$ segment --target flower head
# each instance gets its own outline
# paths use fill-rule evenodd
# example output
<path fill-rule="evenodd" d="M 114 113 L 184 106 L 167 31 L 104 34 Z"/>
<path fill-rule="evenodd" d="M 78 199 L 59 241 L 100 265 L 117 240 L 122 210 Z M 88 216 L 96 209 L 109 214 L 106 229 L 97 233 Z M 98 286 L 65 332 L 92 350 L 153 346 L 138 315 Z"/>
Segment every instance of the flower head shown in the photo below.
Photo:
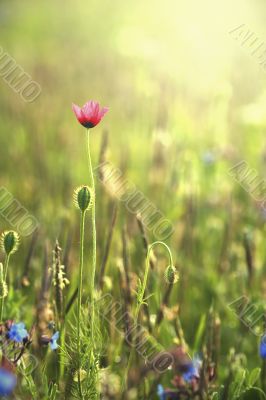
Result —
<path fill-rule="evenodd" d="M 107 107 L 101 108 L 100 107 L 99 103 L 95 102 L 91 100 L 87 102 L 84 106 L 80 108 L 80 107 L 74 104 L 72 104 L 72 109 L 81 125 L 82 125 L 87 128 L 92 128 L 99 124 L 103 117 L 108 111 L 109 110 Z"/>
<path fill-rule="evenodd" d="M 192 360 L 190 364 L 188 364 L 186 371 L 182 374 L 183 378 L 186 382 L 191 382 L 193 378 L 199 378 L 200 369 L 202 365 L 202 361 L 200 357 L 199 356 L 195 356 Z"/>
<path fill-rule="evenodd" d="M 265 333 L 262 337 L 260 344 L 260 350 L 259 350 L 261 358 L 265 359 L 266 357 L 266 335 Z"/>
<path fill-rule="evenodd" d="M 1 236 L 0 242 L 3 250 L 7 255 L 9 255 L 16 252 L 19 244 L 20 239 L 18 233 L 14 231 L 4 231 Z"/>
<path fill-rule="evenodd" d="M 0 396 L 7 396 L 11 394 L 16 385 L 17 381 L 16 376 L 10 372 L 6 369 L 2 367 L 0 367 Z"/>
<path fill-rule="evenodd" d="M 58 344 L 57 341 L 59 338 L 59 332 L 57 332 L 59 331 L 55 332 L 53 336 L 51 337 L 50 342 L 50 346 L 51 350 L 56 350 L 58 348 Z"/>
<path fill-rule="evenodd" d="M 25 328 L 25 324 L 23 323 L 18 323 L 16 324 L 12 324 L 8 333 L 8 338 L 13 341 L 17 342 L 21 342 L 28 337 L 28 333 L 26 329 Z"/>

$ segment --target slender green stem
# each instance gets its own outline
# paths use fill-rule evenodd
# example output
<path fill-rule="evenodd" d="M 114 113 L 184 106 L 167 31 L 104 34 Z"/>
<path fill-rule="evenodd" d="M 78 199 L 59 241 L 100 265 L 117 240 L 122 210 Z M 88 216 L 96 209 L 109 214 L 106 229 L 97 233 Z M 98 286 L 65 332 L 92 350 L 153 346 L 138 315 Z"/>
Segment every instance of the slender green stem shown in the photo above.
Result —
<path fill-rule="evenodd" d="M 88 129 L 87 139 L 88 161 L 90 177 L 90 181 L 91 186 L 94 196 L 94 201 L 92 202 L 91 215 L 92 237 L 92 261 L 90 285 L 90 290 L 91 312 L 91 343 L 94 344 L 94 321 L 95 317 L 94 302 L 94 287 L 95 283 L 96 263 L 96 254 L 97 250 L 96 245 L 97 241 L 96 234 L 96 218 L 95 203 L 96 199 L 95 186 L 94 177 L 91 158 L 90 145 L 90 134 Z"/>
<path fill-rule="evenodd" d="M 5 258 L 3 272 L 3 276 L 4 282 L 6 282 L 7 276 L 8 267 L 10 256 L 10 254 L 7 254 Z M 3 318 L 4 304 L 4 298 L 1 298 L 0 307 L 0 322 L 3 322 Z"/>
<path fill-rule="evenodd" d="M 84 236 L 85 216 L 85 212 L 83 211 L 81 212 L 80 231 L 80 246 L 79 267 L 79 272 L 78 293 L 78 328 L 77 326 L 78 333 L 77 331 L 78 336 L 77 341 L 78 339 L 78 350 L 77 348 L 79 366 L 78 369 L 78 385 L 81 398 L 83 399 L 82 389 L 81 385 L 80 370 L 81 348 L 81 338 L 80 340 L 81 329 L 80 325 L 81 321 L 81 312 L 82 298 L 83 276 L 83 271 L 84 249 Z"/>
<path fill-rule="evenodd" d="M 63 382 L 65 366 L 65 364 L 62 358 L 64 350 L 65 350 L 65 330 L 66 318 L 65 321 L 61 321 L 59 324 L 60 338 L 60 350 L 58 355 L 59 363 L 59 385 Z"/>
<path fill-rule="evenodd" d="M 150 268 L 150 258 L 151 252 L 154 246 L 159 244 L 163 245 L 166 249 L 167 250 L 170 261 L 170 265 L 173 265 L 173 261 L 171 252 L 170 248 L 163 242 L 161 241 L 157 241 L 149 245 L 146 257 L 146 264 L 143 281 L 141 285 L 141 290 L 139 294 L 138 295 L 137 304 L 133 320 L 133 330 L 137 325 L 140 311 L 141 307 L 144 302 L 144 298 L 147 284 L 148 276 Z M 132 339 L 132 343 L 131 347 L 128 361 L 125 373 L 124 382 L 124 386 L 126 386 L 127 385 L 128 373 L 130 369 L 132 362 L 134 353 L 135 345 L 135 341 L 133 337 Z"/>
<path fill-rule="evenodd" d="M 92 204 L 91 213 L 92 240 L 92 260 L 90 282 L 90 290 L 91 312 L 91 324 L 90 328 L 91 340 L 91 363 L 93 367 L 95 374 L 96 382 L 95 387 L 97 394 L 97 398 L 99 398 L 98 387 L 98 367 L 95 361 L 95 342 L 96 342 L 94 337 L 95 319 L 94 291 L 95 285 L 96 262 L 97 252 L 97 243 L 96 220 L 96 197 L 95 184 L 92 164 L 90 148 L 90 133 L 88 129 L 87 138 L 88 165 L 89 166 L 90 182 L 91 188 L 94 196 Z"/>

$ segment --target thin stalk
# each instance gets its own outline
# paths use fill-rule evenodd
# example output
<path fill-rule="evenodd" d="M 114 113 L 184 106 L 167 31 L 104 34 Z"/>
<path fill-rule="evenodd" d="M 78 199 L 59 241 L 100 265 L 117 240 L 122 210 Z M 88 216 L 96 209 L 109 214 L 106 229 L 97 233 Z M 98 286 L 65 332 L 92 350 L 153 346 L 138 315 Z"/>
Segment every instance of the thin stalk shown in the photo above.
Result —
<path fill-rule="evenodd" d="M 138 213 L 136 217 L 136 218 L 141 235 L 144 249 L 145 251 L 145 253 L 147 253 L 149 245 L 147 234 L 146 234 L 143 222 L 141 215 L 141 214 Z M 150 257 L 150 262 L 151 268 L 153 271 L 155 262 L 155 257 Z"/>
<path fill-rule="evenodd" d="M 146 257 L 146 263 L 144 275 L 143 282 L 141 285 L 141 289 L 137 299 L 137 304 L 133 320 L 133 327 L 137 326 L 140 310 L 144 302 L 144 297 L 146 289 L 149 271 L 150 269 L 150 258 L 151 252 L 154 246 L 158 244 L 159 244 L 163 245 L 166 249 L 167 250 L 170 261 L 170 265 L 173 265 L 173 261 L 171 252 L 170 248 L 163 242 L 161 241 L 157 241 L 149 245 Z M 132 362 L 134 353 L 135 343 L 135 338 L 133 338 L 132 341 L 132 345 L 130 351 L 128 362 L 125 373 L 124 381 L 124 385 L 128 384 L 127 383 L 128 375 Z"/>
<path fill-rule="evenodd" d="M 105 271 L 109 255 L 111 245 L 113 236 L 114 229 L 117 217 L 117 206 L 118 205 L 114 204 L 113 209 L 111 222 L 109 230 L 103 258 L 100 270 L 99 286 L 102 291 L 103 288 Z"/>
<path fill-rule="evenodd" d="M 62 355 L 65 350 L 65 321 L 61 321 L 59 325 L 60 333 L 60 351 L 58 356 L 59 358 L 59 385 L 63 380 L 64 376 L 65 364 L 63 360 L 62 359 Z"/>
<path fill-rule="evenodd" d="M 80 336 L 81 328 L 80 330 L 81 316 L 82 292 L 83 274 L 84 249 L 84 236 L 85 216 L 85 212 L 83 211 L 81 212 L 80 231 L 80 246 L 79 267 L 79 272 L 78 293 L 78 325 L 77 329 L 78 339 L 77 337 L 78 345 L 78 352 L 78 360 L 79 364 L 78 373 L 78 386 L 80 395 L 83 400 L 82 388 L 81 386 L 80 369 L 81 349 Z"/>
<path fill-rule="evenodd" d="M 29 286 L 30 282 L 29 275 L 30 277 L 30 271 L 31 261 L 33 256 L 37 241 L 39 233 L 38 228 L 34 233 L 32 237 L 32 238 L 28 252 L 24 265 L 24 270 L 20 282 L 22 286 Z"/>
<path fill-rule="evenodd" d="M 123 263 L 125 274 L 125 294 L 126 296 L 125 301 L 126 301 L 129 306 L 131 302 L 130 280 L 130 270 L 129 272 L 130 266 L 130 262 L 128 252 L 128 244 L 126 231 L 126 227 L 124 227 L 122 231 L 122 237 L 123 257 Z"/>
<path fill-rule="evenodd" d="M 88 129 L 87 141 L 88 159 L 91 186 L 94 196 L 94 200 L 92 203 L 91 214 L 92 236 L 92 267 L 90 285 L 91 312 L 91 339 L 92 339 L 91 343 L 94 343 L 94 288 L 95 281 L 96 263 L 96 239 L 97 241 L 96 234 L 96 218 L 95 213 L 96 215 L 95 206 L 96 197 L 95 190 L 95 185 L 92 165 L 90 147 L 90 134 Z"/>
<path fill-rule="evenodd" d="M 156 318 L 155 327 L 159 329 L 159 327 L 163 319 L 164 315 L 164 311 L 163 311 L 166 306 L 168 306 L 169 299 L 173 288 L 173 284 L 169 283 L 163 296 L 163 298 L 158 311 L 157 314 Z"/>
<path fill-rule="evenodd" d="M 66 306 L 65 314 L 66 316 L 69 312 L 77 297 L 78 293 L 78 286 L 73 293 L 67 305 Z"/>
<path fill-rule="evenodd" d="M 7 277 L 8 263 L 9 265 L 10 254 L 7 254 L 5 258 L 4 264 L 3 273 L 4 282 L 6 282 Z M 4 298 L 1 298 L 0 307 L 0 322 L 3 322 L 3 318 L 4 304 Z"/>

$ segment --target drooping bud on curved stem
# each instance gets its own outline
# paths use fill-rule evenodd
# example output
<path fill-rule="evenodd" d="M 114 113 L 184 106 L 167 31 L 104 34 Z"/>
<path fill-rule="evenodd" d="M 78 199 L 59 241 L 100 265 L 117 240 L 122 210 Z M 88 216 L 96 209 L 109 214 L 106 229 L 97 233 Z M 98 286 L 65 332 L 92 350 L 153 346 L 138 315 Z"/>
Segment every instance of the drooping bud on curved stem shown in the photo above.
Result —
<path fill-rule="evenodd" d="M 170 285 L 176 283 L 179 279 L 179 274 L 175 266 L 171 265 L 169 265 L 166 269 L 164 274 L 165 278 L 165 279 Z"/>
<path fill-rule="evenodd" d="M 178 280 L 178 273 L 175 267 L 174 268 L 173 260 L 170 248 L 162 241 L 157 241 L 149 245 L 146 257 L 146 264 L 143 281 L 138 289 L 137 299 L 137 303 L 134 318 L 134 326 L 137 326 L 139 314 L 141 307 L 145 302 L 144 298 L 147 284 L 150 267 L 150 258 L 153 247 L 159 244 L 164 246 L 168 253 L 170 263 L 166 270 L 165 275 L 167 278 L 167 282 L 172 284 Z M 133 342 L 130 352 L 127 367 L 125 372 L 125 376 L 124 383 L 125 385 L 127 383 L 128 373 L 131 366 L 133 355 L 135 345 Z"/>

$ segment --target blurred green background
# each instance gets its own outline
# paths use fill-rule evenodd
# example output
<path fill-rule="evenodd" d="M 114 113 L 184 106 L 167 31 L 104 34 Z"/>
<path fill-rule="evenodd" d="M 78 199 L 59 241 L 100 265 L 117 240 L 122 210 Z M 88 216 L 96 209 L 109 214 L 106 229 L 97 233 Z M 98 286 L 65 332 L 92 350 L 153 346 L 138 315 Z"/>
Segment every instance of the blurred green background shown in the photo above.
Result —
<path fill-rule="evenodd" d="M 192 344 L 194 333 L 202 314 L 206 313 L 213 301 L 225 323 L 223 327 L 222 344 L 224 358 L 230 347 L 241 341 L 240 350 L 251 356 L 249 365 L 258 365 L 257 338 L 241 325 L 228 309 L 227 304 L 244 293 L 261 302 L 266 295 L 265 266 L 265 215 L 253 198 L 238 185 L 228 173 L 228 169 L 244 158 L 263 180 L 265 173 L 266 73 L 248 46 L 244 46 L 228 33 L 243 23 L 262 43 L 266 37 L 265 17 L 266 7 L 264 0 L 234 1 L 198 0 L 182 1 L 170 0 L 120 1 L 26 1 L 0 0 L 0 46 L 13 57 L 42 87 L 41 95 L 32 104 L 26 103 L 1 80 L 0 113 L 0 184 L 5 187 L 40 221 L 43 241 L 48 237 L 52 243 L 60 233 L 65 220 L 73 229 L 78 230 L 77 214 L 72 205 L 72 190 L 80 184 L 87 183 L 88 176 L 85 147 L 85 131 L 76 121 L 71 109 L 71 102 L 81 105 L 91 98 L 111 108 L 102 124 L 92 131 L 93 164 L 97 164 L 103 130 L 107 130 L 109 137 L 108 159 L 121 168 L 145 195 L 153 201 L 175 226 L 175 232 L 169 241 L 181 273 L 181 280 L 173 295 L 172 304 L 181 303 L 181 317 L 188 340 Z M 248 284 L 248 276 L 243 245 L 243 234 L 247 230 L 251 236 L 255 251 L 255 277 L 251 289 Z M 99 252 L 103 249 L 110 218 L 108 204 L 100 199 L 97 210 L 99 235 Z M 140 274 L 139 252 L 133 232 L 132 239 L 132 267 Z M 120 249 L 117 243 L 110 264 L 114 263 Z M 22 242 L 23 249 L 27 248 L 30 238 Z M 1 230 L 9 225 L 1 218 Z M 37 275 L 41 264 L 36 260 L 35 268 Z M 106 196 L 99 187 L 99 196 Z M 73 263 L 77 260 L 74 248 Z M 17 256 L 18 263 L 23 253 Z"/>
<path fill-rule="evenodd" d="M 176 151 L 176 145 L 191 151 L 187 156 L 191 163 L 207 150 L 212 149 L 225 153 L 230 151 L 237 157 L 254 157 L 251 162 L 258 163 L 260 159 L 257 149 L 263 149 L 263 133 L 265 93 L 265 73 L 256 59 L 228 33 L 243 23 L 263 41 L 265 34 L 264 19 L 265 5 L 263 1 L 244 2 L 192 1 L 168 1 L 122 2 L 97 1 L 68 3 L 61 2 L 1 1 L 1 47 L 11 55 L 42 87 L 41 96 L 32 104 L 26 104 L 5 83 L 1 81 L 1 183 L 5 185 L 41 218 L 57 213 L 60 206 L 69 207 L 69 196 L 78 179 L 83 182 L 85 156 L 81 146 L 84 142 L 83 129 L 77 125 L 70 108 L 72 101 L 81 104 L 91 98 L 109 106 L 111 110 L 103 125 L 109 130 L 112 159 L 117 160 L 126 150 L 129 154 L 129 172 L 143 191 L 148 183 L 143 174 L 150 165 L 154 135 L 159 130 L 178 170 L 184 168 L 184 163 Z M 97 155 L 101 127 L 94 132 L 93 149 Z M 223 174 L 222 182 L 230 184 L 227 175 Z"/>

